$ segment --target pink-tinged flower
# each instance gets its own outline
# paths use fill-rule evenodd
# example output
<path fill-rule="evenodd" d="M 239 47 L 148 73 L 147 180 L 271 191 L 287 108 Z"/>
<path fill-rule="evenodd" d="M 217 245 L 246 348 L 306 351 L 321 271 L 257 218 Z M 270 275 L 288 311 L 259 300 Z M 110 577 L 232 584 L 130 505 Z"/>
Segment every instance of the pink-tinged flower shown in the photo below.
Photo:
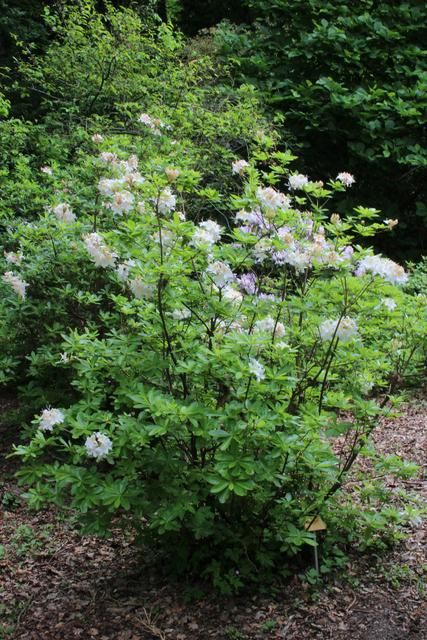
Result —
<path fill-rule="evenodd" d="M 253 273 L 246 273 L 239 277 L 237 280 L 241 289 L 246 293 L 252 295 L 256 294 L 257 286 L 257 276 Z"/>
<path fill-rule="evenodd" d="M 48 175 L 52 175 L 53 173 L 53 171 L 51 167 L 46 165 L 44 167 L 43 165 L 40 169 L 41 172 Z"/>
<path fill-rule="evenodd" d="M 385 218 L 384 223 L 390 230 L 394 228 L 398 223 L 399 222 L 398 219 L 386 219 Z"/>
<path fill-rule="evenodd" d="M 109 267 L 114 267 L 117 255 L 108 248 L 105 244 L 102 237 L 97 233 L 92 233 L 84 236 L 83 238 L 88 252 L 96 265 L 104 268 Z"/>
<path fill-rule="evenodd" d="M 389 259 L 376 255 L 367 256 L 360 261 L 355 272 L 355 276 L 362 276 L 368 273 L 382 277 L 385 280 L 393 284 L 405 284 L 408 279 L 408 275 L 400 265 Z"/>
<path fill-rule="evenodd" d="M 93 135 L 92 136 L 91 138 L 94 144 L 98 145 L 102 143 L 104 139 L 102 135 L 98 133 L 97 133 Z"/>
<path fill-rule="evenodd" d="M 179 177 L 180 173 L 179 169 L 171 167 L 166 167 L 165 172 L 166 176 L 169 182 L 173 182 Z"/>
<path fill-rule="evenodd" d="M 4 251 L 4 256 L 7 262 L 11 264 L 16 264 L 14 265 L 20 266 L 22 262 L 23 258 L 23 253 L 21 252 L 17 253 L 13 252 L 8 252 Z"/>
<path fill-rule="evenodd" d="M 116 154 L 111 152 L 103 152 L 100 154 L 100 158 L 104 163 L 109 164 L 116 164 L 118 159 Z"/>
<path fill-rule="evenodd" d="M 291 204 L 291 199 L 287 196 L 271 187 L 267 187 L 263 188 L 258 188 L 257 193 L 257 197 L 261 204 L 268 209 L 276 210 L 280 208 L 286 210 L 290 208 Z"/>
<path fill-rule="evenodd" d="M 133 194 L 126 190 L 115 192 L 113 196 L 112 201 L 106 205 L 109 208 L 115 213 L 119 215 L 129 212 L 132 208 L 134 204 L 134 198 Z"/>
<path fill-rule="evenodd" d="M 11 286 L 17 295 L 23 299 L 25 299 L 26 295 L 26 289 L 29 285 L 18 276 L 15 275 L 10 271 L 4 273 L 2 277 L 3 281 Z"/>
<path fill-rule="evenodd" d="M 349 187 L 353 185 L 355 183 L 355 179 L 353 175 L 347 172 L 342 172 L 337 175 L 336 180 L 341 182 L 345 187 Z"/>

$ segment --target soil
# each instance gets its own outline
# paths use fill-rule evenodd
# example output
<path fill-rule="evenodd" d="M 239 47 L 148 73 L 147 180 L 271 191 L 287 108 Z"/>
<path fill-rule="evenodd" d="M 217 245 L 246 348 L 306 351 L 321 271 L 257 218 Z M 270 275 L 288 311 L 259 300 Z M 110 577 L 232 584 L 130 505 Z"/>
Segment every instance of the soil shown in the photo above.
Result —
<path fill-rule="evenodd" d="M 342 571 L 331 576 L 319 587 L 312 588 L 297 577 L 273 596 L 259 595 L 226 598 L 213 594 L 189 601 L 183 586 L 168 582 L 140 563 L 131 540 L 118 531 L 108 540 L 80 536 L 54 509 L 35 512 L 27 509 L 13 475 L 17 465 L 14 460 L 3 456 L 10 450 L 13 429 L 3 424 L 0 436 L 0 509 L 0 640 L 154 640 L 251 640 L 268 638 L 275 640 L 427 640 L 427 634 L 426 525 L 415 520 L 406 530 L 407 537 L 384 556 L 354 555 Z M 374 435 L 377 448 L 381 451 L 400 455 L 421 465 L 418 477 L 409 481 L 388 479 L 392 486 L 403 487 L 425 500 L 427 496 L 426 468 L 427 436 L 427 402 L 419 399 L 404 407 L 401 417 L 383 421 Z M 11 407 L 12 401 L 3 401 L 3 411 Z"/>

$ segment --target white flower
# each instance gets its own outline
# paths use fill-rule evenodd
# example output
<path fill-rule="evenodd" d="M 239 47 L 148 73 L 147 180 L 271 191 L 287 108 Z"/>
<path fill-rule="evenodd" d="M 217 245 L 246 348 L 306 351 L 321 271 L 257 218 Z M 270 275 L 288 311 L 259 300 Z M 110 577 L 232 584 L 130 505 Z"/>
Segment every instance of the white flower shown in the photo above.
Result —
<path fill-rule="evenodd" d="M 139 121 L 150 129 L 154 133 L 159 136 L 160 132 L 160 128 L 162 128 L 166 125 L 158 118 L 153 118 L 147 114 L 144 113 L 139 116 Z"/>
<path fill-rule="evenodd" d="M 83 237 L 87 250 L 91 256 L 96 266 L 104 267 L 112 267 L 114 266 L 117 255 L 110 250 L 104 243 L 102 238 L 99 234 L 94 232 L 95 233 L 88 234 Z"/>
<path fill-rule="evenodd" d="M 2 277 L 3 281 L 11 286 L 17 295 L 24 299 L 25 299 L 26 295 L 26 289 L 29 285 L 18 276 L 15 275 L 10 271 L 4 273 Z"/>
<path fill-rule="evenodd" d="M 161 214 L 165 214 L 172 211 L 176 208 L 176 196 L 174 195 L 169 187 L 166 187 L 160 194 L 157 200 L 157 204 L 158 210 Z"/>
<path fill-rule="evenodd" d="M 166 167 L 165 172 L 166 176 L 169 182 L 173 182 L 179 177 L 180 173 L 179 169 L 171 167 Z"/>
<path fill-rule="evenodd" d="M 96 460 L 100 460 L 104 458 L 111 452 L 112 448 L 112 442 L 110 438 L 106 435 L 100 432 L 96 432 L 86 439 L 85 446 L 87 455 L 96 459 Z"/>
<path fill-rule="evenodd" d="M 338 338 L 343 342 L 347 342 L 349 341 L 358 335 L 358 329 L 355 321 L 348 317 L 344 317 L 339 320 L 328 319 L 322 322 L 319 327 L 319 333 L 322 340 L 325 341 L 331 340 L 334 336 Z"/>
<path fill-rule="evenodd" d="M 17 265 L 17 266 L 21 265 L 23 258 L 23 253 L 21 252 L 17 253 L 13 252 L 6 252 L 5 250 L 4 254 L 5 258 L 8 263 Z"/>
<path fill-rule="evenodd" d="M 256 262 L 262 262 L 270 258 L 272 254 L 273 246 L 271 238 L 261 238 L 254 246 L 252 250 L 254 258 Z"/>
<path fill-rule="evenodd" d="M 121 179 L 115 179 L 101 178 L 98 183 L 98 189 L 100 193 L 104 196 L 110 196 L 121 189 L 123 184 Z"/>
<path fill-rule="evenodd" d="M 355 182 L 355 179 L 353 175 L 347 172 L 342 172 L 337 175 L 336 180 L 340 181 L 344 186 L 348 187 L 352 186 Z"/>
<path fill-rule="evenodd" d="M 102 143 L 104 139 L 102 135 L 98 133 L 94 134 L 91 138 L 93 142 L 93 143 L 98 145 L 98 144 Z"/>
<path fill-rule="evenodd" d="M 393 298 L 384 298 L 383 300 L 382 298 L 382 303 L 388 310 L 393 311 L 397 306 L 397 304 Z"/>
<path fill-rule="evenodd" d="M 222 230 L 221 226 L 212 220 L 206 220 L 208 221 L 201 222 L 194 232 L 192 237 L 191 244 L 196 247 L 199 247 L 205 245 L 209 247 L 213 246 L 220 239 Z"/>
<path fill-rule="evenodd" d="M 262 381 L 265 377 L 265 369 L 263 365 L 258 361 L 254 358 L 249 359 L 249 370 L 251 374 L 255 376 L 255 377 L 258 382 Z"/>
<path fill-rule="evenodd" d="M 271 187 L 267 187 L 265 188 L 258 188 L 257 193 L 257 197 L 261 203 L 261 204 L 270 209 L 275 210 L 280 208 L 285 209 L 289 209 L 291 202 L 290 198 L 286 196 L 282 193 L 278 191 Z"/>
<path fill-rule="evenodd" d="M 293 175 L 289 176 L 289 185 L 290 189 L 295 190 L 301 189 L 308 184 L 309 181 L 307 176 L 302 174 L 295 174 L 297 175 Z"/>
<path fill-rule="evenodd" d="M 147 284 L 139 277 L 135 277 L 134 279 L 130 280 L 129 285 L 130 288 L 135 297 L 139 299 L 153 299 L 155 292 L 155 286 L 151 284 Z"/>
<path fill-rule="evenodd" d="M 153 126 L 152 125 L 152 120 L 150 116 L 148 114 L 142 113 L 139 117 L 139 122 L 149 127 Z"/>
<path fill-rule="evenodd" d="M 117 161 L 117 156 L 115 153 L 109 152 L 102 152 L 100 155 L 100 159 L 107 164 L 115 164 Z"/>
<path fill-rule="evenodd" d="M 283 337 L 285 334 L 285 328 L 282 322 L 276 322 L 276 320 L 270 316 L 268 316 L 261 320 L 256 321 L 254 325 L 254 331 L 257 333 L 272 333 L 274 330 L 274 337 Z"/>
<path fill-rule="evenodd" d="M 40 169 L 41 172 L 46 174 L 48 175 L 52 175 L 53 173 L 53 172 L 52 168 L 46 165 L 44 167 L 43 165 Z"/>
<path fill-rule="evenodd" d="M 126 174 L 122 179 L 123 184 L 124 184 L 130 187 L 137 187 L 141 185 L 145 182 L 145 178 L 138 172 L 137 171 L 133 171 L 131 172 Z"/>
<path fill-rule="evenodd" d="M 361 276 L 367 273 L 371 273 L 374 275 L 378 275 L 387 281 L 393 284 L 404 284 L 408 279 L 408 275 L 400 265 L 389 259 L 376 255 L 371 256 L 367 256 L 360 261 L 355 273 L 356 276 Z"/>
<path fill-rule="evenodd" d="M 249 163 L 242 159 L 240 160 L 234 161 L 232 164 L 232 173 L 241 176 L 245 173 L 246 169 L 249 167 Z"/>
<path fill-rule="evenodd" d="M 383 221 L 385 225 L 387 225 L 390 230 L 394 228 L 398 223 L 399 222 L 398 219 L 386 219 Z"/>
<path fill-rule="evenodd" d="M 65 203 L 61 203 L 53 208 L 53 212 L 58 220 L 65 223 L 71 223 L 75 221 L 77 216 L 72 212 L 71 207 Z"/>
<path fill-rule="evenodd" d="M 70 357 L 69 356 L 66 352 L 64 352 L 60 354 L 60 362 L 65 364 L 69 362 L 70 361 Z"/>
<path fill-rule="evenodd" d="M 46 409 L 42 411 L 40 419 L 39 428 L 43 431 L 52 431 L 55 425 L 60 424 L 64 422 L 64 416 L 62 412 L 58 409 Z"/>
<path fill-rule="evenodd" d="M 127 280 L 131 267 L 135 265 L 135 261 L 133 260 L 128 260 L 123 263 L 118 264 L 116 270 L 118 277 L 121 281 L 123 281 Z"/>
<path fill-rule="evenodd" d="M 111 209 L 115 213 L 119 215 L 123 215 L 123 213 L 127 213 L 133 206 L 134 202 L 134 198 L 133 194 L 126 190 L 121 191 L 117 191 L 114 195 L 111 203 L 106 206 Z"/>
<path fill-rule="evenodd" d="M 211 277 L 215 284 L 219 287 L 224 287 L 232 282 L 235 278 L 234 274 L 227 263 L 220 261 L 215 261 L 208 266 L 206 271 Z"/>
<path fill-rule="evenodd" d="M 185 320 L 191 317 L 191 315 L 192 315 L 190 310 L 184 307 L 183 308 L 177 309 L 172 312 L 172 316 L 174 320 L 181 321 Z"/>
<path fill-rule="evenodd" d="M 242 293 L 235 289 L 229 286 L 227 286 L 222 289 L 222 298 L 234 304 L 239 304 L 243 301 L 243 297 Z"/>

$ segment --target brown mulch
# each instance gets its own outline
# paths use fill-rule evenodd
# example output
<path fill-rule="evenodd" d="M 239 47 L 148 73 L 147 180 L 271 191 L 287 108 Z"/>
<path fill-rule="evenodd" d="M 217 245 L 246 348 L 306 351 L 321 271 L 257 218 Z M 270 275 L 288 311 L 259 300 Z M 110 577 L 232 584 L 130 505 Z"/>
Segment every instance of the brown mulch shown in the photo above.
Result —
<path fill-rule="evenodd" d="M 33 513 L 25 507 L 11 473 L 14 463 L 9 460 L 0 463 L 0 494 L 6 507 L 0 513 L 0 541 L 5 553 L 0 556 L 0 640 L 152 640 L 156 638 L 162 640 L 251 640 L 270 638 L 274 640 L 427 640 L 427 586 L 425 582 L 427 527 L 416 522 L 408 528 L 408 537 L 390 552 L 376 561 L 373 556 L 351 557 L 342 575 L 331 576 L 321 588 L 313 589 L 296 578 L 276 596 L 257 595 L 235 598 L 222 598 L 213 594 L 191 602 L 187 602 L 182 586 L 169 583 L 139 563 L 132 542 L 118 531 L 109 541 L 80 536 L 52 510 Z M 383 452 L 398 454 L 421 465 L 419 476 L 409 481 L 390 481 L 415 493 L 422 499 L 427 499 L 427 486 L 425 474 L 427 443 L 427 402 L 419 399 L 406 407 L 400 417 L 383 421 L 375 434 L 376 447 Z M 1 446 L 4 452 L 10 448 L 6 431 Z"/>

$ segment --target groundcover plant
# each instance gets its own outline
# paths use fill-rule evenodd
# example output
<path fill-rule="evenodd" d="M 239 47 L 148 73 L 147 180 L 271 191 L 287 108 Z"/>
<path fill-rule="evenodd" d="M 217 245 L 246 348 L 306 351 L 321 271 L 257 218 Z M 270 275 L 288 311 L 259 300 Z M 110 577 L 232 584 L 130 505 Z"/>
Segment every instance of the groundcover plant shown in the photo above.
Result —
<path fill-rule="evenodd" d="M 68 392 L 53 406 L 41 406 L 28 431 L 29 440 L 14 451 L 24 461 L 19 476 L 28 486 L 29 503 L 37 507 L 50 502 L 80 515 L 86 531 L 103 534 L 119 524 L 133 529 L 150 548 L 165 554 L 171 570 L 197 573 L 225 591 L 237 590 L 247 582 L 289 575 L 292 562 L 316 541 L 306 525 L 318 515 L 330 526 L 325 538 L 325 554 L 332 554 L 337 538 L 355 538 L 354 510 L 341 488 L 358 454 L 368 452 L 370 433 L 390 403 L 396 385 L 423 356 L 426 330 L 425 297 L 411 297 L 400 290 L 408 276 L 401 266 L 354 243 L 390 226 L 375 210 L 360 207 L 344 219 L 327 211 L 326 202 L 335 191 L 350 189 L 355 178 L 344 170 L 326 185 L 290 170 L 291 155 L 271 152 L 267 170 L 265 154 L 244 159 L 236 157 L 229 170 L 235 181 L 235 195 L 224 196 L 221 208 L 228 216 L 195 222 L 185 217 L 193 197 L 207 197 L 193 172 L 167 160 L 178 144 L 168 124 L 154 114 L 142 113 L 135 123 L 142 138 L 150 139 L 150 155 L 122 153 L 116 141 L 102 132 L 93 134 L 93 153 L 87 156 L 88 176 L 97 175 L 98 198 L 82 207 L 86 186 L 77 182 L 64 192 L 52 194 L 52 204 L 40 220 L 15 225 L 1 286 L 10 311 L 29 324 L 39 292 L 38 274 L 61 275 L 61 287 L 86 303 L 91 314 L 44 346 L 43 358 L 67 381 Z M 371 532 L 402 516 L 390 504 L 382 520 L 370 520 Z M 57 290 L 46 277 L 43 293 L 54 313 Z M 402 474 L 411 472 L 395 463 Z"/>

